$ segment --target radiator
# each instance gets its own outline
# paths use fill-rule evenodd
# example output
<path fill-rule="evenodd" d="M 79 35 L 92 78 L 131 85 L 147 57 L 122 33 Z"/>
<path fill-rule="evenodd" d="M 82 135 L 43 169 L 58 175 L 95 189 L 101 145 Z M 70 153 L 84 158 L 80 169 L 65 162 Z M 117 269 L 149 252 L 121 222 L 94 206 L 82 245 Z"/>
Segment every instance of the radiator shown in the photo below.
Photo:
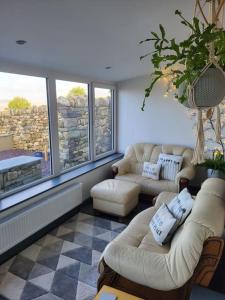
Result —
<path fill-rule="evenodd" d="M 39 201 L 11 215 L 0 221 L 0 255 L 6 251 L 25 239 L 44 227 L 71 210 L 81 204 L 82 200 L 82 184 L 72 184 L 74 185 L 62 189 L 54 193 L 54 188 L 52 193 L 48 196 L 43 194 L 43 198 Z"/>

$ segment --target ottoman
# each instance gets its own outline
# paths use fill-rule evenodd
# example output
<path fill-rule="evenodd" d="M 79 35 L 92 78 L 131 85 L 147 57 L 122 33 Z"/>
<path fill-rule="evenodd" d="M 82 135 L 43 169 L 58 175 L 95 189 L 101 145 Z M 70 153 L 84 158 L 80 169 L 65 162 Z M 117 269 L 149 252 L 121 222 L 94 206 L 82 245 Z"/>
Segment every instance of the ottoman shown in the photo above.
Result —
<path fill-rule="evenodd" d="M 131 210 L 137 206 L 138 200 L 138 196 L 140 192 L 140 186 L 134 183 L 119 180 L 115 179 L 108 179 L 94 186 L 91 190 L 91 195 L 93 198 L 93 205 L 94 209 L 102 211 L 107 213 L 116 215 L 120 216 L 124 216 L 128 215 Z"/>

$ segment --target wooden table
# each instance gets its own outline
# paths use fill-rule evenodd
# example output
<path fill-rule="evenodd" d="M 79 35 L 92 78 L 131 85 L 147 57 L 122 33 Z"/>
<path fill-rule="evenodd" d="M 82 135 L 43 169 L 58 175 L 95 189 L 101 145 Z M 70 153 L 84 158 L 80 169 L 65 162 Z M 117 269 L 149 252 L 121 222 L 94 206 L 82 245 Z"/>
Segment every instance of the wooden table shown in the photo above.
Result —
<path fill-rule="evenodd" d="M 101 293 L 104 292 L 110 293 L 115 295 L 116 297 L 117 295 L 117 300 L 145 300 L 141 298 L 139 298 L 137 297 L 121 291 L 110 287 L 105 285 L 104 285 L 100 291 L 99 292 L 94 299 L 95 300 L 99 300 L 100 298 Z"/>

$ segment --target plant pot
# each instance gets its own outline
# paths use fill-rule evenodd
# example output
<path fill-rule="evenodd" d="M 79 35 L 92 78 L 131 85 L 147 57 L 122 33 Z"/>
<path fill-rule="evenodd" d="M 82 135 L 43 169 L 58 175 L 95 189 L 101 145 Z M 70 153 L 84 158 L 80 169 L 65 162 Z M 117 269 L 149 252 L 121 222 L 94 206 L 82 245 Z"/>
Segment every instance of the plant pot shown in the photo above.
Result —
<path fill-rule="evenodd" d="M 225 173 L 224 173 L 221 171 L 220 170 L 208 169 L 207 172 L 208 178 L 219 178 L 225 180 Z"/>
<path fill-rule="evenodd" d="M 225 76 L 222 70 L 218 67 L 210 67 L 204 71 L 196 81 L 189 95 L 189 99 L 182 103 L 185 106 L 189 108 L 194 108 L 199 107 L 197 108 L 213 107 L 217 106 L 223 99 L 225 95 Z M 178 95 L 180 98 L 184 91 L 185 83 L 180 85 L 178 91 Z"/>

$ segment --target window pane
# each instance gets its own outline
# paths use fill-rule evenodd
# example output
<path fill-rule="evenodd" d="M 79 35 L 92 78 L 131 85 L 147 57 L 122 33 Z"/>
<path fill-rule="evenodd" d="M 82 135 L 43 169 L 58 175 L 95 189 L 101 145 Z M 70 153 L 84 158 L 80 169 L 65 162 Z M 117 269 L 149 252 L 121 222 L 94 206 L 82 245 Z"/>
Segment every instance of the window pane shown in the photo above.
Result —
<path fill-rule="evenodd" d="M 95 124 L 94 128 L 95 136 L 95 142 L 96 156 L 98 156 L 106 153 L 112 150 L 113 150 L 113 138 L 112 134 L 113 124 L 113 113 L 112 109 L 113 105 L 112 91 L 111 89 L 99 88 L 95 88 L 94 92 L 95 100 Z"/>
<path fill-rule="evenodd" d="M 88 101 L 88 85 L 86 84 L 68 81 L 56 80 L 57 106 L 58 111 L 59 143 L 60 158 L 61 168 L 63 170 L 79 165 L 89 160 L 89 132 L 88 128 L 89 124 Z"/>
<path fill-rule="evenodd" d="M 46 82 L 46 78 L 37 77 L 14 74 L 0 72 L 0 195 L 19 187 L 40 179 L 51 174 L 51 165 L 49 139 L 49 127 Z"/>

